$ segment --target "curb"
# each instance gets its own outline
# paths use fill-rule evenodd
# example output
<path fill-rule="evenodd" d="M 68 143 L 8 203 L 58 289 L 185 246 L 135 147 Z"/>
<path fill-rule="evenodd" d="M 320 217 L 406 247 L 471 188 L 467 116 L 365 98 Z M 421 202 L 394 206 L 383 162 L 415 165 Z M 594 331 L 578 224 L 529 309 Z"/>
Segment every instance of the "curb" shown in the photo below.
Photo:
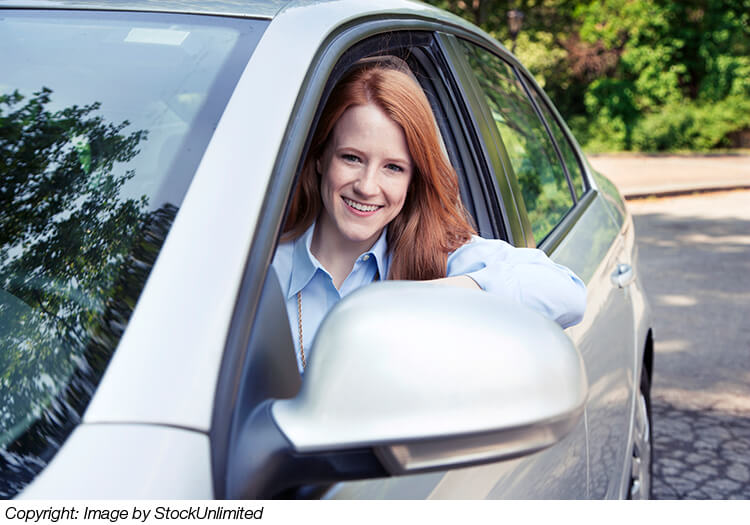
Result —
<path fill-rule="evenodd" d="M 718 186 L 679 189 L 667 190 L 659 190 L 643 192 L 623 194 L 624 200 L 639 200 L 651 198 L 659 198 L 680 196 L 709 193 L 722 192 L 740 190 L 750 190 L 750 184 L 746 185 Z"/>

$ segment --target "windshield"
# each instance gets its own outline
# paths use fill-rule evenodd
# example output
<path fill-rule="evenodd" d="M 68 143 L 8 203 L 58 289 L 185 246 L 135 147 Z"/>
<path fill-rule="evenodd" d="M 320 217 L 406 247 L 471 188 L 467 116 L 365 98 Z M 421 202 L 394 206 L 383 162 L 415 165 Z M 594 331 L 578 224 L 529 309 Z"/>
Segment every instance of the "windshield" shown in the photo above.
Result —
<path fill-rule="evenodd" d="M 10 497 L 23 488 L 43 468 L 81 418 L 119 340 L 221 113 L 267 22 L 218 17 L 139 13 L 0 10 L 0 159 L 0 497 Z"/>

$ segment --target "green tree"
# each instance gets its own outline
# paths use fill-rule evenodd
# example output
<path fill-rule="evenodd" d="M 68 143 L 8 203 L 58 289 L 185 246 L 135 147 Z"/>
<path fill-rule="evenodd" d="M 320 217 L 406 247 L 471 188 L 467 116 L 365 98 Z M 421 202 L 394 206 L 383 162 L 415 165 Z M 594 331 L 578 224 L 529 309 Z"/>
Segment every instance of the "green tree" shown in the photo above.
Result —
<path fill-rule="evenodd" d="M 0 293 L 0 495 L 10 496 L 38 471 L 80 416 L 125 326 L 176 210 L 170 206 L 148 213 L 146 197 L 130 198 L 123 196 L 123 187 L 136 174 L 126 166 L 139 152 L 138 144 L 147 137 L 145 131 L 124 132 L 129 122 L 115 125 L 96 115 L 99 103 L 51 111 L 52 90 L 44 88 L 27 97 L 17 92 L 0 97 Z"/>
<path fill-rule="evenodd" d="M 594 150 L 635 150 L 706 149 L 731 146 L 731 136 L 750 127 L 750 0 L 602 0 L 570 1 L 566 0 L 460 1 L 434 0 L 434 4 L 448 9 L 473 21 L 510 47 L 507 20 L 507 9 L 521 9 L 525 14 L 523 28 L 518 38 L 517 54 L 554 101 L 581 141 Z"/>

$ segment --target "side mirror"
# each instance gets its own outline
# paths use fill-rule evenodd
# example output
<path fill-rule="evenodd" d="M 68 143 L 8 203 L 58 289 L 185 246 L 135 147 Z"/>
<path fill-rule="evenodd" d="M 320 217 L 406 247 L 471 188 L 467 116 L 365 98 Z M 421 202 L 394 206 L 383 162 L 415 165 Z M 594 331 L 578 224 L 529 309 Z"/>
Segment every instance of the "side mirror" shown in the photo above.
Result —
<path fill-rule="evenodd" d="M 331 311 L 317 333 L 299 394 L 294 399 L 270 401 L 249 425 L 275 430 L 260 432 L 267 436 L 280 432 L 284 439 L 273 439 L 273 464 L 256 465 L 264 474 L 252 481 L 253 490 L 241 492 L 247 497 L 269 497 L 257 484 L 263 478 L 276 487 L 383 476 L 460 467 L 522 456 L 555 444 L 570 432 L 581 420 L 588 389 L 583 361 L 569 338 L 557 324 L 522 306 L 480 291 L 418 283 L 389 281 L 372 284 L 344 299 Z"/>

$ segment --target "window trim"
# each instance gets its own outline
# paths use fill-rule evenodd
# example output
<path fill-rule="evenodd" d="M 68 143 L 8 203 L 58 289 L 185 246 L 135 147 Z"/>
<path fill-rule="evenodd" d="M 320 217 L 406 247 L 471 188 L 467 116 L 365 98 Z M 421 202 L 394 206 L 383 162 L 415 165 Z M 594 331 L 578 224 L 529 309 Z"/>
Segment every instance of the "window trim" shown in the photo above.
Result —
<path fill-rule="evenodd" d="M 539 244 L 538 248 L 542 250 L 549 255 L 555 251 L 596 198 L 598 194 L 596 190 L 592 190 L 584 193 L 577 205 L 570 209 L 567 213 Z"/>

